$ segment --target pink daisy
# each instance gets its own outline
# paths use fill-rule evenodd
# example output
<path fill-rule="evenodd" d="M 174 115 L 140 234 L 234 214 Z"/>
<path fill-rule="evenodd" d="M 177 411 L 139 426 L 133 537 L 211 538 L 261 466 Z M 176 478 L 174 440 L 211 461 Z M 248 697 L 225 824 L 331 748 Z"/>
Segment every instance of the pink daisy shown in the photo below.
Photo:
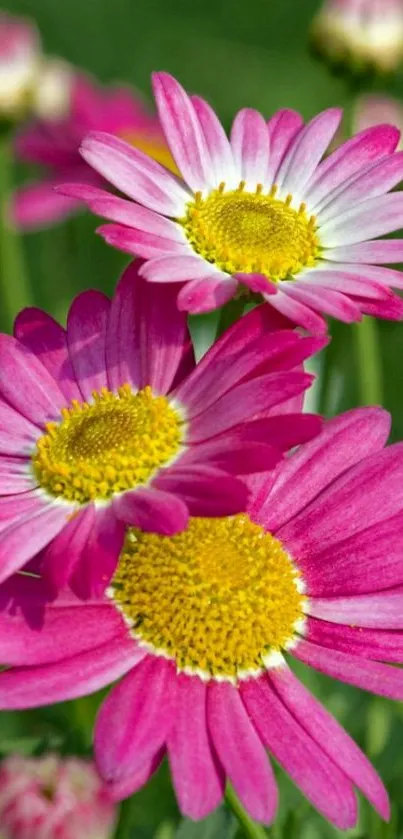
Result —
<path fill-rule="evenodd" d="M 104 587 L 113 572 L 122 545 L 126 523 L 169 535 L 186 527 L 189 515 L 221 516 L 245 510 L 247 490 L 238 475 L 273 467 L 284 450 L 319 432 L 320 418 L 301 414 L 303 392 L 313 380 L 299 368 L 304 359 L 324 345 L 322 340 L 301 337 L 291 330 L 272 331 L 277 321 L 260 306 L 226 332 L 196 367 L 184 315 L 178 311 L 172 287 L 152 288 L 137 275 L 137 264 L 126 269 L 112 302 L 97 290 L 78 295 L 70 308 L 66 331 L 40 309 L 26 309 L 16 318 L 15 337 L 0 335 L 0 575 L 2 581 L 45 548 L 41 561 L 57 588 L 73 576 L 74 589 L 83 593 Z"/>
<path fill-rule="evenodd" d="M 20 228 L 26 230 L 46 227 L 60 221 L 78 209 L 81 202 L 57 194 L 53 188 L 58 184 L 69 181 L 103 186 L 104 182 L 83 160 L 79 153 L 80 142 L 87 133 L 94 130 L 107 131 L 126 140 L 172 170 L 176 171 L 157 118 L 148 112 L 139 96 L 131 92 L 129 88 L 119 87 L 104 89 L 96 84 L 91 78 L 76 73 L 69 83 L 71 90 L 68 116 L 64 118 L 36 120 L 22 130 L 16 139 L 15 150 L 17 157 L 25 162 L 37 164 L 44 169 L 44 175 L 41 179 L 23 186 L 15 193 L 11 208 L 12 221 Z M 49 97 L 49 91 L 43 90 L 47 80 L 43 78 L 38 81 L 37 108 L 43 107 L 42 100 Z"/>
<path fill-rule="evenodd" d="M 403 194 L 385 194 L 403 178 L 403 153 L 394 153 L 399 140 L 399 131 L 391 126 L 379 126 L 359 134 L 323 160 L 323 156 L 339 124 L 342 112 L 332 107 L 304 126 L 300 115 L 292 111 L 278 111 L 267 124 L 259 113 L 248 108 L 237 113 L 229 142 L 211 106 L 197 97 L 189 98 L 181 86 L 167 73 L 154 75 L 154 88 L 161 124 L 183 180 L 177 178 L 136 149 L 108 134 L 92 133 L 82 142 L 82 156 L 95 170 L 133 200 L 127 200 L 87 186 L 62 186 L 63 193 L 86 201 L 92 210 L 114 222 L 98 229 L 108 242 L 121 249 L 145 258 L 141 273 L 151 283 L 181 282 L 177 307 L 190 312 L 202 312 L 219 307 L 245 286 L 263 296 L 274 308 L 312 332 L 323 333 L 327 327 L 319 311 L 348 322 L 360 320 L 362 312 L 396 320 L 403 316 L 403 302 L 391 292 L 390 286 L 403 287 L 403 274 L 382 266 L 403 260 L 403 239 L 390 241 L 372 239 L 403 226 Z"/>
<path fill-rule="evenodd" d="M 2 839 L 111 839 L 117 819 L 117 809 L 111 800 L 92 763 L 76 758 L 61 758 L 55 754 L 47 754 L 39 758 L 28 758 L 15 754 L 6 758 L 0 765 L 0 819 Z"/>
<path fill-rule="evenodd" d="M 356 787 L 362 792 L 385 820 L 389 815 L 388 796 L 374 769 L 342 728 L 293 675 L 283 652 L 332 677 L 392 699 L 403 699 L 403 671 L 381 661 L 403 662 L 403 445 L 384 447 L 389 431 L 389 416 L 379 408 L 353 410 L 327 423 L 322 433 L 279 465 L 275 473 L 254 477 L 248 514 L 218 519 L 192 518 L 187 530 L 170 538 L 129 529 L 114 578 L 104 597 L 84 604 L 66 590 L 50 603 L 43 580 L 18 574 L 2 586 L 0 624 L 3 663 L 11 668 L 0 674 L 0 707 L 6 709 L 34 707 L 88 694 L 123 676 L 102 705 L 96 723 L 95 748 L 98 767 L 116 800 L 127 796 L 145 784 L 167 752 L 181 812 L 195 819 L 203 818 L 221 802 L 227 778 L 254 820 L 269 824 L 275 816 L 278 792 L 266 750 L 272 754 L 317 809 L 340 829 L 352 827 L 357 819 Z"/>

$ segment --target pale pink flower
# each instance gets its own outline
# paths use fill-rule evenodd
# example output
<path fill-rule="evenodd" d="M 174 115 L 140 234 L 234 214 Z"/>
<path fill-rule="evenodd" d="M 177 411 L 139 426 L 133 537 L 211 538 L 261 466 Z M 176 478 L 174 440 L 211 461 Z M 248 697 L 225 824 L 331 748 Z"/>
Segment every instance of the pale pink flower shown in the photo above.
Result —
<path fill-rule="evenodd" d="M 304 126 L 302 117 L 293 111 L 279 111 L 267 123 L 259 113 L 248 108 L 237 113 L 229 142 L 217 117 L 205 100 L 189 96 L 171 76 L 161 72 L 154 77 L 154 89 L 161 122 L 182 179 L 176 177 L 145 155 L 114 136 L 98 132 L 88 135 L 82 143 L 82 155 L 93 168 L 129 198 L 119 198 L 97 188 L 75 184 L 62 187 L 62 193 L 86 201 L 92 210 L 112 221 L 98 230 L 114 246 L 144 258 L 141 274 L 151 283 L 181 283 L 177 300 L 179 309 L 201 313 L 221 306 L 243 288 L 260 294 L 271 306 L 312 332 L 323 333 L 327 327 L 322 312 L 347 322 L 359 321 L 363 313 L 399 320 L 403 314 L 403 302 L 389 287 L 403 288 L 403 274 L 384 265 L 403 260 L 403 239 L 387 240 L 375 238 L 403 227 L 403 194 L 387 192 L 403 178 L 403 153 L 394 153 L 400 137 L 397 128 L 383 125 L 362 132 L 322 159 L 341 121 L 341 111 L 335 107 L 323 112 Z"/>
<path fill-rule="evenodd" d="M 36 79 L 41 57 L 41 49 L 39 37 L 36 29 L 32 23 L 26 20 L 12 16 L 0 11 L 0 120 L 11 120 L 22 118 L 28 110 L 30 98 Z"/>
<path fill-rule="evenodd" d="M 0 839 L 112 839 L 112 834 L 117 818 L 117 810 L 110 797 L 93 764 L 77 758 L 61 758 L 53 753 L 40 758 L 27 758 L 12 754 L 0 764 Z"/>

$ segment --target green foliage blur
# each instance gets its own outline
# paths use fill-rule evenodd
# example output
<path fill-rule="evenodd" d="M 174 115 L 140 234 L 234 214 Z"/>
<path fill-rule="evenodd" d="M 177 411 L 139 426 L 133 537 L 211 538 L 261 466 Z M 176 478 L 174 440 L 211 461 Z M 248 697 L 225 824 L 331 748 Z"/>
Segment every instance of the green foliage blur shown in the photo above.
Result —
<path fill-rule="evenodd" d="M 227 126 L 238 108 L 254 106 L 268 116 L 279 107 L 294 107 L 308 117 L 333 104 L 344 105 L 349 119 L 356 93 L 343 77 L 332 74 L 311 56 L 307 47 L 309 23 L 321 0 L 92 0 L 5 0 L 9 13 L 28 15 L 37 21 L 47 53 L 61 56 L 95 74 L 102 81 L 128 81 L 148 98 L 150 94 L 150 72 L 160 68 L 175 74 L 185 87 L 209 99 Z M 73 294 L 94 286 L 110 293 L 127 258 L 112 249 L 93 233 L 99 221 L 85 213 L 54 229 L 25 236 L 23 247 L 32 290 L 32 301 L 63 320 Z M 403 707 L 333 682 L 298 666 L 298 674 L 352 734 L 373 761 L 389 788 L 393 804 L 392 824 L 385 825 L 362 803 L 359 828 L 346 834 L 357 839 L 400 839 L 403 835 Z M 0 757 L 15 749 L 32 755 L 52 748 L 65 753 L 90 754 L 91 732 L 99 695 L 33 712 L 0 715 Z M 224 808 L 200 826 L 180 820 L 165 765 L 146 788 L 123 805 L 117 836 L 123 839 L 228 839 L 245 835 Z M 354 326 L 332 325 L 334 341 L 322 360 L 322 378 L 317 393 L 319 407 L 329 415 L 359 404 L 359 371 L 354 361 L 353 342 Z M 278 822 L 266 834 L 273 839 L 331 839 L 342 834 L 325 823 L 279 770 L 281 804 Z M 384 406 L 393 412 L 393 439 L 403 438 L 403 391 L 402 386 L 403 324 L 376 324 L 381 345 Z M 193 324 L 199 344 L 208 343 L 211 318 Z M 388 85 L 387 90 L 403 99 L 403 76 Z"/>

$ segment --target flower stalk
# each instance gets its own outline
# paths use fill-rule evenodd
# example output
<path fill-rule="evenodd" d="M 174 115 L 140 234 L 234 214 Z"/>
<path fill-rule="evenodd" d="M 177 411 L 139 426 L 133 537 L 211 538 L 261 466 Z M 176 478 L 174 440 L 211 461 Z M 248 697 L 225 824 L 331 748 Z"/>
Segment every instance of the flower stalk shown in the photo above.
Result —
<path fill-rule="evenodd" d="M 19 310 L 29 305 L 32 301 L 29 283 L 25 270 L 24 261 L 20 237 L 10 224 L 8 217 L 8 201 L 12 190 L 13 172 L 13 157 L 10 140 L 8 133 L 0 134 L 0 283 L 2 300 L 3 322 L 5 329 L 11 330 L 14 319 Z"/>

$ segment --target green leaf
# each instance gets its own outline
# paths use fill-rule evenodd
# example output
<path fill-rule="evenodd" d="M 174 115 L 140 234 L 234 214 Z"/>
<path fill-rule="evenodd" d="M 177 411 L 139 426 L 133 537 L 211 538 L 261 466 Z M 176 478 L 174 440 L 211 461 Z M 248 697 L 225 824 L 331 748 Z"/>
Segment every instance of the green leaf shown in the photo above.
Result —
<path fill-rule="evenodd" d="M 194 822 L 188 819 L 184 819 L 180 825 L 176 833 L 175 839 L 233 839 L 237 829 L 237 824 L 232 814 L 222 807 L 200 822 Z"/>

